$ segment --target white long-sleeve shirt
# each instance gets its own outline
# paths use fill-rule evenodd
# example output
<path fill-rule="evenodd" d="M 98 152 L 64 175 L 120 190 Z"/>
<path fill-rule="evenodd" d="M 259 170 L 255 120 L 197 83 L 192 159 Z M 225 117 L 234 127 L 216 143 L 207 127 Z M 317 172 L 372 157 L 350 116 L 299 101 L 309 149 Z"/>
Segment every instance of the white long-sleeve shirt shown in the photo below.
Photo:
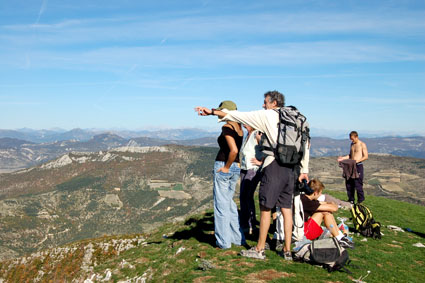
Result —
<path fill-rule="evenodd" d="M 252 163 L 250 159 L 255 158 L 259 159 L 259 158 L 262 154 L 258 149 L 258 143 L 256 139 L 256 135 L 257 135 L 259 131 L 258 130 L 254 130 L 249 136 L 248 135 L 241 146 L 240 153 L 241 169 L 246 170 L 258 170 L 259 166 Z"/>
<path fill-rule="evenodd" d="M 260 131 L 264 133 L 267 137 L 273 147 L 276 147 L 278 134 L 279 116 L 278 112 L 274 110 L 270 109 L 266 110 L 260 110 L 248 112 L 230 111 L 226 109 L 221 110 L 227 115 L 218 121 L 232 121 L 248 125 L 255 129 Z M 308 143 L 305 143 L 304 154 L 300 164 L 300 173 L 304 173 L 308 174 L 309 156 L 310 151 Z M 263 168 L 267 166 L 273 162 L 275 156 L 267 156 L 264 161 Z"/>

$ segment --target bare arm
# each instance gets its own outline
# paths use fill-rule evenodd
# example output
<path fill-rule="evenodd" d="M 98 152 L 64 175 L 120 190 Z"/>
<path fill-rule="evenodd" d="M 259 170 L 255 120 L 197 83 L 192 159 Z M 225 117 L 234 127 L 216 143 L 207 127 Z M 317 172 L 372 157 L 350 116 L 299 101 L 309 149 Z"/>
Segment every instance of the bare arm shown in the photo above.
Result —
<path fill-rule="evenodd" d="M 209 109 L 205 107 L 197 106 L 196 108 L 195 106 L 195 111 L 198 112 L 198 115 L 203 116 L 214 115 L 220 117 L 218 118 L 222 118 L 227 115 L 225 114 L 227 113 L 223 113 L 225 112 L 219 110 L 215 110 Z"/>
<path fill-rule="evenodd" d="M 339 162 L 343 160 L 345 160 L 350 159 L 350 155 L 347 155 L 343 156 L 339 156 L 337 160 Z"/>
<path fill-rule="evenodd" d="M 361 145 L 362 154 L 362 158 L 360 160 L 356 160 L 357 163 L 364 161 L 368 159 L 368 151 L 365 143 L 363 141 Z"/>
<path fill-rule="evenodd" d="M 336 204 L 332 203 L 320 202 L 320 206 L 318 207 L 317 211 L 328 212 L 336 212 L 338 210 L 338 206 Z"/>

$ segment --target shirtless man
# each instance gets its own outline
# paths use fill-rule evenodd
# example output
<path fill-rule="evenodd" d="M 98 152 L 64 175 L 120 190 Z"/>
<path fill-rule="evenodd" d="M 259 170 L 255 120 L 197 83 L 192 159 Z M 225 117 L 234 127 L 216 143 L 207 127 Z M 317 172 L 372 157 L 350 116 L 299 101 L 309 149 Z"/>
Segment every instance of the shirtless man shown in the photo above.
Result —
<path fill-rule="evenodd" d="M 356 164 L 356 168 L 359 175 L 359 178 L 352 178 L 346 179 L 346 186 L 348 198 L 348 202 L 354 203 L 354 195 L 357 190 L 357 195 L 358 203 L 364 202 L 363 181 L 364 171 L 362 162 L 368 159 L 368 153 L 367 148 L 365 143 L 359 140 L 357 131 L 352 131 L 349 136 L 351 141 L 352 141 L 351 145 L 350 154 L 345 156 L 338 156 L 338 162 L 341 162 L 343 160 L 350 159 L 355 160 Z"/>

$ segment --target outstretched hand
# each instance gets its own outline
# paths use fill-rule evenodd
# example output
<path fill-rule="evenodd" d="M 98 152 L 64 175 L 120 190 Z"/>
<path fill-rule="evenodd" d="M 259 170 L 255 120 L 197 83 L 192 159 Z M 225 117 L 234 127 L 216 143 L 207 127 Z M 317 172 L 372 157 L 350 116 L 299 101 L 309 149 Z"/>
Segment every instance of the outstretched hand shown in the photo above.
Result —
<path fill-rule="evenodd" d="M 209 109 L 205 107 L 197 106 L 196 108 L 195 106 L 195 111 L 199 114 L 197 115 L 203 116 L 207 116 L 212 114 L 212 110 Z"/>

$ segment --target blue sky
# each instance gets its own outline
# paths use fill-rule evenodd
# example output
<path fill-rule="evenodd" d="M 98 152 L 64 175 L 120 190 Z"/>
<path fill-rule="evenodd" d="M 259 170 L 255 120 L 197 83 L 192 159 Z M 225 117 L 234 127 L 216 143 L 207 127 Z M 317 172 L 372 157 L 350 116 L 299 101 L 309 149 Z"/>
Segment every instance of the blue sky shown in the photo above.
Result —
<path fill-rule="evenodd" d="M 331 131 L 348 132 L 355 129 L 360 132 L 425 133 L 425 1 L 130 1 L 2 0 L 0 6 L 0 129 L 33 128 L 110 128 L 145 129 L 195 127 L 216 131 L 220 126 L 214 117 L 197 117 L 192 108 L 199 105 L 215 107 L 223 100 L 234 100 L 242 112 L 261 108 L 264 92 L 275 89 L 284 93 L 288 104 L 296 105 L 308 118 L 313 128 Z"/>

